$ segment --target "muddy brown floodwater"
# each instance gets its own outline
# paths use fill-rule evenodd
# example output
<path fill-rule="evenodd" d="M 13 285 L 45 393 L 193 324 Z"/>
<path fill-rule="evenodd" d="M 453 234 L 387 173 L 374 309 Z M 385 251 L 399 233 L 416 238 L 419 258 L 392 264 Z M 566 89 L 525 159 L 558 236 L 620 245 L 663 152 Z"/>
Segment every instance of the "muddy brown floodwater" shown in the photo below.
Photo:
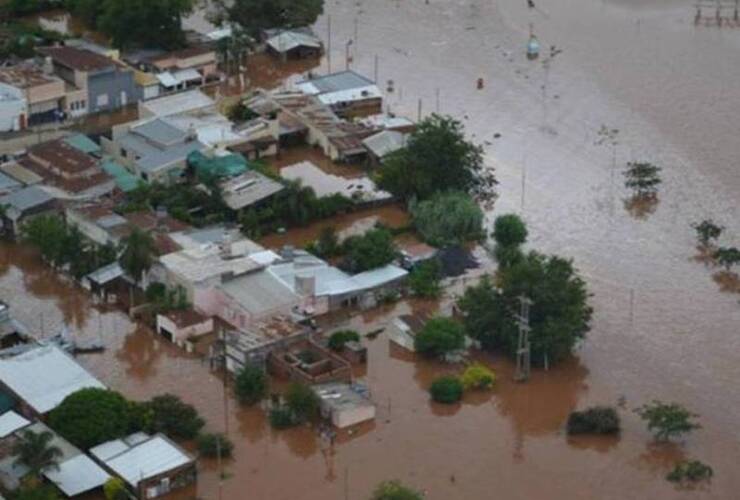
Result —
<path fill-rule="evenodd" d="M 341 437 L 333 455 L 324 454 L 310 428 L 271 432 L 261 410 L 229 408 L 229 432 L 237 447 L 221 490 L 215 464 L 204 461 L 195 494 L 204 499 L 365 499 L 378 481 L 395 477 L 426 491 L 428 499 L 695 499 L 738 499 L 740 450 L 740 305 L 725 277 L 712 278 L 719 270 L 697 262 L 692 223 L 710 216 L 728 228 L 721 244 L 740 245 L 740 179 L 736 130 L 740 129 L 740 30 L 693 27 L 690 0 L 539 0 L 531 11 L 524 0 L 333 0 L 326 5 L 332 20 L 332 68 L 342 67 L 346 41 L 355 36 L 353 68 L 372 76 L 377 55 L 379 81 L 395 80 L 395 91 L 387 101 L 392 110 L 415 118 L 420 98 L 424 115 L 436 109 L 462 119 L 470 136 L 485 146 L 487 162 L 498 171 L 501 195 L 491 216 L 512 211 L 523 214 L 530 228 L 531 247 L 572 257 L 590 286 L 595 313 L 592 331 L 573 359 L 546 373 L 537 370 L 529 384 L 515 385 L 510 380 L 511 366 L 499 357 L 485 358 L 498 373 L 498 384 L 491 394 L 471 394 L 456 408 L 431 405 L 425 389 L 435 375 L 454 368 L 418 360 L 392 347 L 383 333 L 369 343 L 367 377 L 380 410 L 374 425 Z M 0 251 L 0 292 L 20 318 L 48 334 L 66 321 L 83 335 L 101 335 L 111 348 L 102 355 L 79 358 L 102 380 L 132 397 L 142 398 L 164 391 L 176 392 L 207 416 L 212 431 L 224 428 L 221 382 L 197 359 L 188 357 L 134 325 L 118 312 L 100 312 L 81 292 L 66 285 L 18 247 L 5 245 Z M 654 398 L 679 402 L 701 415 L 702 429 L 673 445 L 656 445 L 632 409 Z M 593 404 L 619 404 L 624 429 L 619 439 L 566 439 L 561 428 L 569 411 Z M 637 219 L 624 206 L 630 195 L 621 186 L 621 171 L 626 161 L 651 161 L 663 166 L 660 203 Z M 700 459 L 715 468 L 712 483 L 692 491 L 679 490 L 663 479 L 674 463 L 684 457 Z M 344 322 L 367 332 L 381 328 L 393 315 L 428 306 L 403 303 Z M 522 56 L 531 23 L 543 46 L 563 49 L 547 68 Z M 616 147 L 595 145 L 602 124 L 619 130 Z M 315 27 L 323 35 L 328 29 L 325 15 Z M 485 80 L 484 90 L 475 90 L 478 77 Z M 327 70 L 326 58 L 317 71 Z"/>

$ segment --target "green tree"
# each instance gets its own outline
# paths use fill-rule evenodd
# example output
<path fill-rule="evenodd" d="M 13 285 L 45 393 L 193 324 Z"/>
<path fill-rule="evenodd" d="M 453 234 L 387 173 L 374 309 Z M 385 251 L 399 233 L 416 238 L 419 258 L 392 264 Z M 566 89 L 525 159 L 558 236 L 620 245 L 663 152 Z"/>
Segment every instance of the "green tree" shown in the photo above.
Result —
<path fill-rule="evenodd" d="M 152 47 L 171 49 L 182 47 L 186 41 L 182 27 L 182 17 L 193 10 L 194 0 L 129 0 L 125 2 L 118 0 L 103 0 L 96 16 L 98 29 L 110 37 L 114 45 L 119 48 L 126 48 L 135 46 Z"/>
<path fill-rule="evenodd" d="M 430 392 L 432 399 L 436 402 L 444 404 L 453 404 L 458 402 L 462 397 L 464 388 L 462 383 L 459 378 L 452 376 L 443 376 L 435 379 L 430 388 Z"/>
<path fill-rule="evenodd" d="M 371 500 L 423 500 L 423 495 L 419 492 L 403 485 L 400 481 L 396 480 L 381 482 L 373 492 Z"/>
<path fill-rule="evenodd" d="M 519 297 L 525 296 L 533 301 L 530 311 L 530 333 L 532 362 L 544 364 L 546 368 L 550 363 L 561 359 L 570 353 L 575 345 L 588 332 L 593 311 L 588 303 L 589 295 L 584 281 L 578 276 L 571 261 L 555 256 L 545 256 L 536 252 L 531 252 L 513 265 L 499 271 L 499 289 L 487 279 L 476 285 L 468 288 L 457 304 L 463 315 L 465 328 L 468 335 L 478 340 L 488 349 L 502 349 L 512 357 L 516 356 L 518 333 L 516 315 L 519 310 Z"/>
<path fill-rule="evenodd" d="M 361 272 L 370 270 L 385 266 L 394 261 L 398 254 L 392 235 L 387 229 L 381 228 L 374 228 L 359 236 L 353 236 L 347 239 L 344 243 L 346 258 L 345 267 L 352 272 Z"/>
<path fill-rule="evenodd" d="M 287 409 L 289 409 L 296 423 L 302 423 L 316 418 L 319 413 L 320 405 L 320 400 L 313 390 L 309 386 L 298 383 L 292 383 L 288 388 L 285 394 L 285 402 Z"/>
<path fill-rule="evenodd" d="M 52 215 L 43 215 L 34 218 L 25 223 L 21 230 L 21 235 L 23 240 L 39 249 L 43 259 L 55 267 L 63 266 L 67 261 L 68 256 L 65 246 L 67 242 L 67 229 L 65 223 L 60 217 Z"/>
<path fill-rule="evenodd" d="M 33 483 L 22 486 L 20 490 L 11 498 L 14 500 L 61 500 L 62 497 L 59 494 L 57 489 L 53 486 L 45 484 L 39 484 Z"/>
<path fill-rule="evenodd" d="M 697 239 L 702 246 L 708 246 L 712 241 L 716 241 L 721 235 L 724 230 L 724 227 L 717 225 L 710 219 L 704 219 L 701 223 L 693 224 L 692 226 L 695 230 L 697 234 Z"/>
<path fill-rule="evenodd" d="M 506 214 L 496 218 L 492 235 L 497 245 L 505 247 L 518 247 L 525 243 L 528 235 L 528 231 L 525 223 L 517 214 Z"/>
<path fill-rule="evenodd" d="M 350 330 L 341 330 L 331 334 L 329 338 L 328 343 L 329 348 L 333 350 L 338 352 L 342 350 L 347 342 L 357 342 L 361 339 L 359 335 L 356 331 Z"/>
<path fill-rule="evenodd" d="M 247 405 L 253 405 L 259 402 L 267 396 L 269 385 L 267 374 L 262 369 L 249 365 L 245 365 L 238 373 L 235 379 L 235 384 L 234 388 L 235 394 L 240 403 Z"/>
<path fill-rule="evenodd" d="M 110 390 L 95 388 L 86 388 L 71 394 L 64 399 L 62 403 L 49 414 L 49 426 L 74 445 L 84 450 L 88 449 L 104 442 L 125 436 L 130 431 L 131 423 L 130 408 L 129 404 L 121 394 Z"/>
<path fill-rule="evenodd" d="M 214 458 L 219 456 L 224 457 L 231 457 L 233 450 L 233 443 L 224 435 L 220 433 L 208 433 L 199 435 L 196 440 L 197 447 L 200 454 L 205 457 Z"/>
<path fill-rule="evenodd" d="M 143 231 L 138 228 L 134 228 L 130 235 L 123 241 L 124 249 L 120 257 L 120 263 L 122 268 L 133 278 L 139 283 L 142 278 L 144 273 L 148 271 L 152 265 L 155 252 L 154 240 L 150 234 Z"/>
<path fill-rule="evenodd" d="M 714 474 L 712 467 L 697 460 L 684 460 L 676 464 L 675 468 L 666 476 L 666 480 L 677 483 L 693 483 L 711 479 Z"/>
<path fill-rule="evenodd" d="M 440 356 L 463 348 L 465 344 L 465 335 L 463 326 L 458 322 L 449 318 L 437 317 L 429 320 L 422 329 L 414 338 L 414 346 L 416 351 L 421 354 L 428 356 Z"/>
<path fill-rule="evenodd" d="M 647 422 L 648 428 L 655 436 L 658 441 L 666 441 L 690 432 L 702 427 L 693 420 L 699 416 L 692 413 L 677 403 L 664 403 L 656 399 L 652 403 L 644 405 L 634 411 Z"/>
<path fill-rule="evenodd" d="M 645 162 L 631 162 L 627 164 L 627 168 L 624 173 L 625 179 L 625 187 L 634 191 L 637 196 L 642 197 L 654 195 L 657 191 L 658 185 L 662 182 L 660 175 L 661 168 L 651 163 Z"/>
<path fill-rule="evenodd" d="M 58 469 L 59 464 L 58 461 L 63 455 L 61 449 L 56 446 L 52 445 L 54 434 L 48 431 L 43 431 L 38 433 L 28 430 L 21 432 L 19 441 L 15 442 L 12 448 L 12 455 L 16 457 L 14 463 L 16 465 L 22 465 L 28 468 L 31 475 L 36 478 L 40 478 L 43 471 L 50 469 Z"/>
<path fill-rule="evenodd" d="M 153 398 L 144 405 L 150 410 L 152 415 L 149 432 L 162 432 L 169 437 L 177 439 L 194 439 L 205 423 L 193 406 L 184 402 L 177 396 L 170 394 L 163 394 Z"/>
<path fill-rule="evenodd" d="M 435 258 L 420 263 L 412 270 L 409 276 L 409 286 L 414 295 L 427 298 L 437 298 L 442 294 L 441 277 L 442 270 L 439 261 Z"/>
<path fill-rule="evenodd" d="M 476 202 L 466 193 L 455 191 L 436 194 L 424 201 L 411 203 L 410 208 L 414 225 L 427 243 L 439 247 L 479 240 L 483 237 L 483 212 Z"/>
<path fill-rule="evenodd" d="M 729 272 L 732 268 L 732 267 L 740 263 L 740 250 L 734 247 L 724 247 L 717 249 L 714 253 L 714 258 L 716 259 L 717 263 L 724 267 Z"/>
<path fill-rule="evenodd" d="M 116 477 L 112 477 L 104 483 L 103 489 L 106 500 L 128 500 L 128 494 L 126 491 L 125 482 L 121 479 Z"/>
<path fill-rule="evenodd" d="M 322 229 L 317 240 L 317 248 L 321 256 L 325 258 L 329 258 L 337 255 L 340 250 L 339 240 L 335 228 L 331 226 Z"/>
<path fill-rule="evenodd" d="M 254 36 L 258 35 L 261 30 L 271 28 L 293 28 L 313 25 L 323 12 L 324 0 L 239 0 L 227 1 L 219 0 L 218 3 L 222 10 L 223 16 L 231 22 L 240 26 L 249 33 Z"/>
<path fill-rule="evenodd" d="M 491 169 L 484 165 L 482 148 L 466 140 L 462 123 L 450 117 L 435 114 L 420 122 L 409 138 L 406 147 L 390 155 L 378 170 L 378 183 L 380 187 L 405 200 L 410 200 L 415 197 L 421 200 L 429 198 L 439 191 L 455 190 L 465 192 L 482 201 L 493 200 L 496 181 Z"/>

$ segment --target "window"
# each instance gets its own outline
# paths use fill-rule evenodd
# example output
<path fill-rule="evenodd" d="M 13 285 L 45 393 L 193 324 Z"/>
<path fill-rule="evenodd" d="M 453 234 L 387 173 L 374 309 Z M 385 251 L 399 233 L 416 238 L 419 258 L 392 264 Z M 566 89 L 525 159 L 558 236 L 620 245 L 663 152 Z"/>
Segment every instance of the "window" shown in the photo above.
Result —
<path fill-rule="evenodd" d="M 109 99 L 107 94 L 102 94 L 97 96 L 97 100 L 96 102 L 98 107 L 101 107 L 108 106 L 109 102 Z"/>

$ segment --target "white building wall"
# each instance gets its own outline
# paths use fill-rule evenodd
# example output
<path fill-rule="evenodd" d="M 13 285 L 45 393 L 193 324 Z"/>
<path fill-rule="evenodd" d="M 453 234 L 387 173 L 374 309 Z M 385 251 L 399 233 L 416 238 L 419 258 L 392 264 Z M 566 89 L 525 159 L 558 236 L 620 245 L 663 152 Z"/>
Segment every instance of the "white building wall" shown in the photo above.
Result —
<path fill-rule="evenodd" d="M 14 87 L 0 83 L 0 132 L 20 131 L 24 126 L 24 122 L 28 112 L 27 103 L 22 91 Z"/>

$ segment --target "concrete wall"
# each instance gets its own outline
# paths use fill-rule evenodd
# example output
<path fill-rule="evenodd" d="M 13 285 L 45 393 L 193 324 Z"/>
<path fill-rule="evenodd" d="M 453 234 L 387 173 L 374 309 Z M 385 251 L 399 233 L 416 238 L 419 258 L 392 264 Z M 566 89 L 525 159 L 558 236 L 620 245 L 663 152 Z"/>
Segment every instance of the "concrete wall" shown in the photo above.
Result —
<path fill-rule="evenodd" d="M 117 69 L 115 70 L 89 74 L 87 86 L 88 90 L 88 108 L 90 113 L 100 112 L 114 110 L 126 105 L 135 103 L 141 100 L 141 90 L 136 84 L 133 72 L 129 70 L 123 70 Z"/>
<path fill-rule="evenodd" d="M 157 332 L 161 332 L 161 328 L 172 334 L 172 342 L 184 349 L 187 340 L 209 334 L 214 330 L 213 318 L 208 318 L 205 322 L 185 327 L 180 329 L 169 317 L 162 315 L 157 315 Z"/>

